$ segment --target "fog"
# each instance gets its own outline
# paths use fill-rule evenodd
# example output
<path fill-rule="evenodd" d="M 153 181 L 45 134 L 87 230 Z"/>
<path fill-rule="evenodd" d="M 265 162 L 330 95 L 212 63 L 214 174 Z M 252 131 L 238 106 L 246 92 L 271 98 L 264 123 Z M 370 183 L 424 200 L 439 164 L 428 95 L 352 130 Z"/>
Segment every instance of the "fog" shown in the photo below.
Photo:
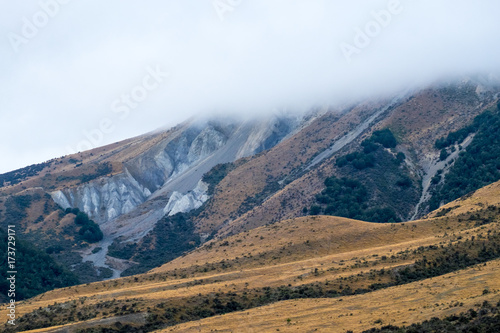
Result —
<path fill-rule="evenodd" d="M 349 101 L 391 94 L 402 89 L 420 87 L 442 80 L 450 80 L 478 74 L 496 77 L 500 74 L 499 1 L 403 0 L 377 1 L 287 0 L 152 0 L 139 2 L 130 0 L 84 1 L 54 0 L 3 2 L 0 16 L 0 122 L 2 126 L 0 133 L 0 173 L 93 146 L 99 146 L 167 126 L 172 126 L 196 114 L 227 112 L 244 115 L 268 114 L 278 110 L 305 110 L 312 106 L 333 105 Z"/>

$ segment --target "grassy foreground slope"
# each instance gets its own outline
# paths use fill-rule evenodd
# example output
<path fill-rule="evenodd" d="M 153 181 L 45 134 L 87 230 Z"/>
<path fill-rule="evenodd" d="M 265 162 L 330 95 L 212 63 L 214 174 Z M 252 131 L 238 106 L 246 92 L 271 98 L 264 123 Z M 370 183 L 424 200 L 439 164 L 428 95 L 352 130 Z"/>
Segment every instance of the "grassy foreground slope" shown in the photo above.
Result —
<path fill-rule="evenodd" d="M 340 327 L 357 331 L 388 324 L 399 325 L 465 311 L 486 300 L 491 303 L 499 301 L 500 260 L 499 205 L 489 195 L 500 188 L 499 182 L 453 203 L 457 207 L 420 221 L 390 224 L 370 223 L 329 216 L 307 217 L 283 221 L 210 243 L 147 274 L 58 289 L 19 303 L 17 307 L 18 325 L 13 329 L 6 326 L 5 332 L 23 331 L 52 332 L 64 330 L 71 332 L 148 332 L 174 329 L 179 332 L 193 330 L 245 331 L 252 324 L 254 332 L 281 331 L 336 331 Z M 475 205 L 476 209 L 459 210 L 461 206 Z M 5 317 L 5 307 L 1 307 L 0 316 Z"/>
<path fill-rule="evenodd" d="M 496 304 L 500 299 L 500 260 L 495 260 L 486 264 L 435 278 L 380 290 L 366 294 L 330 299 L 305 299 L 284 301 L 246 311 L 236 312 L 187 323 L 157 331 L 162 333 L 171 332 L 325 332 L 345 332 L 349 330 L 356 332 L 387 325 L 401 326 L 420 322 L 435 317 L 443 317 L 457 314 L 487 302 Z M 483 293 L 490 289 L 491 293 Z"/>

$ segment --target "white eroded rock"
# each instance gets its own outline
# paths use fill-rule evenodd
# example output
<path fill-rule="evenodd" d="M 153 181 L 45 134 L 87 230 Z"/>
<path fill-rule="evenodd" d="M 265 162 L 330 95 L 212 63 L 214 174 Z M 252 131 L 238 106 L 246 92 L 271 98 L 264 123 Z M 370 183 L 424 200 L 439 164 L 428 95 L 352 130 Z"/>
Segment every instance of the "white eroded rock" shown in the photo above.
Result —
<path fill-rule="evenodd" d="M 69 188 L 57 191 L 51 193 L 52 199 L 64 209 L 71 207 L 76 207 L 88 214 L 90 218 L 99 223 L 106 222 L 131 211 L 146 200 L 151 193 L 143 187 L 127 172 L 109 177 L 103 177 L 86 183 L 74 188 Z"/>
<path fill-rule="evenodd" d="M 209 199 L 209 195 L 207 193 L 208 189 L 208 185 L 201 180 L 200 180 L 196 188 L 184 195 L 176 191 L 172 193 L 167 204 L 164 209 L 164 213 L 170 216 L 180 212 L 187 212 L 191 210 L 196 209 L 200 207 Z"/>

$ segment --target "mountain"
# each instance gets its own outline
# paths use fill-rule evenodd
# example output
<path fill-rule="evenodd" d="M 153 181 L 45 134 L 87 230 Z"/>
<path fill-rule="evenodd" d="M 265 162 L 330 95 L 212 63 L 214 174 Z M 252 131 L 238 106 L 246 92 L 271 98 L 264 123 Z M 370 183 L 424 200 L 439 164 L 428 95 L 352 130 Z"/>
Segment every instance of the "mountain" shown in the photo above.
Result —
<path fill-rule="evenodd" d="M 52 257 L 54 261 L 77 274 L 80 284 L 146 272 L 167 262 L 177 262 L 184 254 L 266 226 L 316 215 L 330 215 L 373 222 L 395 222 L 416 220 L 445 204 L 500 179 L 499 102 L 500 85 L 475 78 L 430 87 L 416 91 L 403 91 L 393 96 L 334 107 L 327 106 L 296 114 L 283 112 L 264 117 L 249 118 L 218 116 L 191 119 L 171 129 L 164 129 L 103 147 L 55 159 L 0 175 L 0 228 L 16 223 L 21 238 Z"/>
<path fill-rule="evenodd" d="M 113 272 L 109 270 L 106 257 L 107 247 L 118 237 L 131 241 L 142 239 L 162 217 L 198 208 L 208 199 L 207 188 L 201 180 L 202 176 L 218 164 L 242 159 L 270 148 L 308 122 L 304 117 L 282 115 L 253 120 L 219 118 L 190 120 L 172 129 L 160 131 L 89 151 L 67 156 L 5 174 L 0 177 L 2 186 L 0 208 L 5 212 L 1 217 L 1 226 L 16 223 L 25 234 L 25 238 L 42 249 L 53 253 L 59 261 L 83 274 L 84 282 L 117 275 L 120 269 L 111 265 Z M 86 213 L 91 220 L 99 225 L 105 236 L 103 242 L 91 245 L 76 236 L 76 227 L 70 220 L 75 217 L 68 210 L 73 208 Z M 27 204 L 22 206 L 16 205 L 16 198 L 24 198 Z M 116 265 L 127 266 L 125 261 L 114 260 Z"/>

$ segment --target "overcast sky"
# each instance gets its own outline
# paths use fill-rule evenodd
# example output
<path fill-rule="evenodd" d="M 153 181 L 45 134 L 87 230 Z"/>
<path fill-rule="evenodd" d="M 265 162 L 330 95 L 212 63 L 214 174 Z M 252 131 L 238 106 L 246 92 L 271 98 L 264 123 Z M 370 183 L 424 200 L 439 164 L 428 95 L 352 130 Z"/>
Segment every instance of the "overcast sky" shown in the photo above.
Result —
<path fill-rule="evenodd" d="M 409 86 L 424 85 L 439 79 L 479 73 L 500 73 L 500 1 L 440 0 L 363 1 L 307 0 L 84 0 L 3 1 L 0 16 L 0 173 L 83 149 L 90 145 L 102 145 L 141 134 L 163 126 L 172 126 L 196 114 L 223 110 L 243 114 L 269 113 L 280 108 L 304 109 L 312 105 L 334 104 L 347 99 L 385 94 Z"/>

